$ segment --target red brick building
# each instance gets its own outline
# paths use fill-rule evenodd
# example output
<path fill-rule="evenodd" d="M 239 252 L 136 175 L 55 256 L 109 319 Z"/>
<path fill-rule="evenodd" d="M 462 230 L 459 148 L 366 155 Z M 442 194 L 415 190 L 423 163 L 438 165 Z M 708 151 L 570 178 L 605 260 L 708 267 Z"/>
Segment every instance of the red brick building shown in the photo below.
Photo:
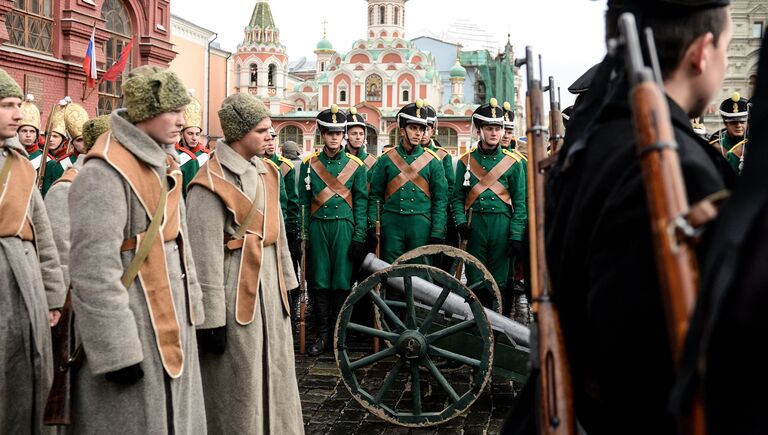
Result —
<path fill-rule="evenodd" d="M 122 77 L 115 82 L 105 82 L 86 99 L 85 76 L 82 64 L 92 31 L 95 24 L 96 58 L 99 76 L 118 59 L 122 48 L 133 38 L 133 47 L 127 71 L 133 66 L 148 64 L 167 66 L 176 55 L 170 42 L 170 0 L 0 0 L 0 67 L 8 72 L 21 86 L 25 93 L 34 95 L 36 102 L 42 113 L 43 128 L 53 104 L 67 95 L 76 103 L 83 105 L 91 116 L 108 113 L 121 105 Z"/>

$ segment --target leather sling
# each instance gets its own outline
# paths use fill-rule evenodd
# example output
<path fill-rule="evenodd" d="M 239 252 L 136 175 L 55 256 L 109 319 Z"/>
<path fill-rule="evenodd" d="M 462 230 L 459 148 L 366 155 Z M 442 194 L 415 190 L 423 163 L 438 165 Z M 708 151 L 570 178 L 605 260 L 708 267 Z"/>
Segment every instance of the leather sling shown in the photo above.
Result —
<path fill-rule="evenodd" d="M 0 172 L 0 211 L 0 237 L 17 237 L 25 241 L 31 241 L 35 238 L 32 224 L 29 219 L 28 214 L 31 199 L 35 186 L 36 172 L 26 157 L 8 148 L 8 154 Z"/>
<path fill-rule="evenodd" d="M 103 160 L 120 173 L 142 204 L 150 220 L 147 230 L 135 236 L 135 254 L 123 274 L 121 281 L 127 290 L 137 277 L 144 293 L 155 334 L 156 343 L 164 369 L 171 378 L 178 378 L 183 372 L 185 357 L 181 342 L 180 326 L 176 311 L 173 294 L 168 274 L 164 242 L 177 240 L 181 248 L 180 254 L 186 264 L 183 248 L 183 239 L 181 235 L 180 216 L 182 177 L 178 164 L 169 156 L 165 159 L 168 166 L 167 173 L 159 177 L 155 170 L 139 161 L 135 156 L 114 139 L 111 134 L 101 136 L 86 157 L 86 161 L 95 158 Z M 174 186 L 169 193 L 167 181 L 168 175 L 174 178 Z M 194 312 L 190 304 L 188 310 L 190 323 L 194 324 Z M 156 237 L 162 229 L 164 237 Z M 130 238 L 123 245 L 130 244 Z M 187 300 L 191 305 L 191 299 L 187 296 Z"/>
<path fill-rule="evenodd" d="M 233 216 L 237 228 L 231 237 L 224 236 L 226 248 L 231 251 L 241 250 L 241 254 L 238 273 L 235 307 L 235 318 L 238 324 L 247 325 L 253 322 L 261 283 L 261 270 L 264 246 L 276 245 L 279 288 L 285 313 L 290 313 L 290 306 L 282 273 L 281 246 L 280 242 L 279 195 L 280 172 L 277 167 L 269 164 L 264 165 L 267 171 L 265 175 L 259 177 L 262 186 L 256 188 L 256 197 L 252 200 L 234 184 L 226 179 L 220 162 L 215 151 L 208 162 L 190 183 L 190 187 L 194 185 L 199 185 L 206 188 L 218 196 Z M 264 207 L 263 212 L 258 205 L 264 196 Z"/>
<path fill-rule="evenodd" d="M 323 190 L 313 197 L 311 207 L 311 213 L 313 214 L 332 197 L 336 194 L 343 198 L 348 205 L 353 209 L 353 200 L 351 191 L 346 186 L 347 181 L 352 177 L 359 166 L 354 160 L 350 159 L 337 177 L 332 176 L 317 157 L 312 157 L 310 164 L 312 169 L 325 184 L 326 186 Z"/>
<path fill-rule="evenodd" d="M 420 156 L 410 165 L 402 158 L 396 150 L 386 154 L 398 169 L 400 173 L 389 181 L 386 187 L 385 196 L 385 201 L 399 189 L 409 181 L 413 183 L 429 197 L 431 198 L 429 184 L 418 172 L 425 168 L 434 157 L 431 153 L 425 152 Z"/>
<path fill-rule="evenodd" d="M 475 164 L 469 164 L 470 153 L 464 163 L 470 165 L 470 172 L 479 180 L 472 186 L 465 199 L 464 208 L 466 212 L 483 192 L 489 189 L 493 191 L 504 203 L 512 206 L 510 192 L 498 181 L 517 161 L 508 155 L 502 155 L 502 159 L 489 171 L 486 171 L 480 164 L 476 158 L 473 158 Z"/>

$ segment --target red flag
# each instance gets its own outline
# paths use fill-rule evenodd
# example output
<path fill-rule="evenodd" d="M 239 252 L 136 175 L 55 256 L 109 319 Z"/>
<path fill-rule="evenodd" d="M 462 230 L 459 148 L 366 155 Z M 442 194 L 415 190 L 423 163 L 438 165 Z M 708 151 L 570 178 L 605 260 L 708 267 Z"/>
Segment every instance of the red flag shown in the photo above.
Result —
<path fill-rule="evenodd" d="M 111 66 L 102 76 L 102 81 L 114 81 L 121 75 L 125 68 L 130 56 L 133 40 L 131 39 L 124 47 L 121 52 L 118 61 Z"/>

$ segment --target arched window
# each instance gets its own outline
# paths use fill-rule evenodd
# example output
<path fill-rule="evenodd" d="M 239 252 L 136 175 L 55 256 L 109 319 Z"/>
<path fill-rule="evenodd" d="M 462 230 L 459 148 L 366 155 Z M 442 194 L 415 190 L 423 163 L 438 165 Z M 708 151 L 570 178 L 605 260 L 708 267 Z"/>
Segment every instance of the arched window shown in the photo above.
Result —
<path fill-rule="evenodd" d="M 250 78 L 249 83 L 250 83 L 249 87 L 254 87 L 258 86 L 258 66 L 255 64 L 251 64 L 250 69 Z"/>
<path fill-rule="evenodd" d="M 378 134 L 376 130 L 372 127 L 369 124 L 366 128 L 366 132 L 367 150 L 368 153 L 374 156 L 378 156 Z"/>
<path fill-rule="evenodd" d="M 279 143 L 282 147 L 287 141 L 292 141 L 298 144 L 300 149 L 303 149 L 303 135 L 301 131 L 298 127 L 289 125 L 283 128 L 279 131 L 278 136 Z"/>
<path fill-rule="evenodd" d="M 8 44 L 46 53 L 52 53 L 52 35 L 53 31 L 52 6 L 53 0 L 13 0 L 13 9 L 6 15 L 6 26 L 9 36 Z"/>
<path fill-rule="evenodd" d="M 368 20 L 368 26 L 373 25 L 374 21 L 374 11 L 373 7 L 369 7 Z"/>
<path fill-rule="evenodd" d="M 131 21 L 127 10 L 121 0 L 104 0 L 101 11 L 101 16 L 105 21 L 109 39 L 105 42 L 106 68 L 110 67 L 118 60 L 123 49 L 133 36 Z M 104 80 L 99 86 L 98 114 L 102 115 L 107 114 L 116 109 L 122 107 L 122 84 L 131 68 L 132 56 L 129 56 L 124 73 L 113 82 Z"/>
<path fill-rule="evenodd" d="M 394 9 L 393 17 L 394 21 L 394 24 L 397 25 L 399 24 L 399 7 L 395 6 Z"/>
<path fill-rule="evenodd" d="M 382 77 L 376 74 L 371 74 L 366 78 L 365 82 L 366 98 L 365 96 L 366 101 L 382 101 Z"/>
<path fill-rule="evenodd" d="M 386 11 L 386 7 L 382 5 L 382 6 L 379 7 L 379 24 L 385 24 Z"/>
<path fill-rule="evenodd" d="M 341 89 L 339 93 L 339 102 L 346 102 L 347 100 L 347 93 L 346 89 Z"/>
<path fill-rule="evenodd" d="M 268 68 L 268 87 L 275 87 L 276 85 L 276 81 L 277 77 L 276 72 L 276 65 L 274 64 L 270 64 Z"/>
<path fill-rule="evenodd" d="M 389 138 L 389 147 L 396 147 L 399 143 L 399 129 L 400 128 L 396 127 L 390 131 Z"/>
<path fill-rule="evenodd" d="M 458 149 L 458 141 L 457 132 L 453 128 L 447 127 L 438 127 L 436 134 L 435 139 L 442 147 L 450 149 Z"/>
<path fill-rule="evenodd" d="M 314 147 L 317 149 L 323 148 L 324 144 L 321 133 L 319 128 L 316 128 L 315 133 L 315 140 Z"/>

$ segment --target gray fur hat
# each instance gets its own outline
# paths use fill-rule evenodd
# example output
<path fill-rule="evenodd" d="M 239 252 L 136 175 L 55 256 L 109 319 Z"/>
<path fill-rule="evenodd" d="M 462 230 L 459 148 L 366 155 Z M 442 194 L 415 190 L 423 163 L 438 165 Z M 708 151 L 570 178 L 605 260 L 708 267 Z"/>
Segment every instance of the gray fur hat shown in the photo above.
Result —
<path fill-rule="evenodd" d="M 299 147 L 297 143 L 293 141 L 286 141 L 282 147 L 282 153 L 283 157 L 291 160 L 295 160 L 299 158 Z"/>
<path fill-rule="evenodd" d="M 0 68 L 0 100 L 10 97 L 15 97 L 19 98 L 23 100 L 24 96 L 22 90 L 15 80 L 4 70 Z"/>
<path fill-rule="evenodd" d="M 248 93 L 237 93 L 228 97 L 222 102 L 222 106 L 218 113 L 222 129 L 225 137 L 225 141 L 230 144 L 240 139 L 255 127 L 260 122 L 271 115 L 260 99 Z"/>
<path fill-rule="evenodd" d="M 123 87 L 125 106 L 127 110 L 127 119 L 132 123 L 137 123 L 174 110 L 186 106 L 191 100 L 185 85 L 175 73 L 169 70 L 155 66 L 146 65 L 133 69 L 130 73 L 128 78 Z"/>

